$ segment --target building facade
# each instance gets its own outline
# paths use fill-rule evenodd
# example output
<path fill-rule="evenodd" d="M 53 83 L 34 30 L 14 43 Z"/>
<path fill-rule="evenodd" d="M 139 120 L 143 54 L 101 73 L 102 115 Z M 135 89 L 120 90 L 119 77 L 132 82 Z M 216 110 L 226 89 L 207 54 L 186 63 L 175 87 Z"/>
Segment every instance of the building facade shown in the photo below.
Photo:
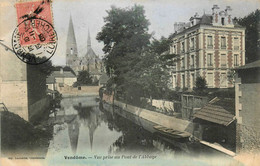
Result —
<path fill-rule="evenodd" d="M 214 5 L 212 9 L 212 15 L 205 14 L 201 17 L 196 14 L 190 18 L 190 22 L 186 23 L 175 23 L 174 25 L 175 33 L 171 35 L 171 39 L 170 54 L 175 54 L 175 61 L 172 73 L 172 82 L 173 88 L 179 87 L 180 88 L 184 88 L 193 89 L 195 86 L 196 78 L 200 76 L 206 79 L 208 88 L 226 88 L 235 86 L 228 80 L 228 76 L 230 69 L 240 66 L 245 64 L 245 29 L 235 24 L 231 16 L 231 9 L 228 5 L 224 11 L 220 11 L 218 6 Z"/>
<path fill-rule="evenodd" d="M 93 78 L 99 79 L 99 78 L 101 75 L 102 69 L 103 71 L 102 61 L 96 54 L 92 48 L 91 45 L 91 40 L 89 30 L 88 33 L 87 46 L 87 50 L 86 54 L 82 57 L 79 57 L 77 48 L 77 44 L 75 34 L 72 18 L 71 16 L 70 18 L 69 27 L 68 31 L 66 47 L 66 66 L 69 66 L 78 76 L 78 72 L 83 70 L 87 70 L 91 74 Z"/>
<path fill-rule="evenodd" d="M 250 63 L 236 69 L 235 90 L 236 108 L 237 130 L 237 146 L 238 152 L 256 150 L 260 148 L 260 110 L 259 112 L 260 104 L 259 100 L 260 96 L 260 60 Z"/>

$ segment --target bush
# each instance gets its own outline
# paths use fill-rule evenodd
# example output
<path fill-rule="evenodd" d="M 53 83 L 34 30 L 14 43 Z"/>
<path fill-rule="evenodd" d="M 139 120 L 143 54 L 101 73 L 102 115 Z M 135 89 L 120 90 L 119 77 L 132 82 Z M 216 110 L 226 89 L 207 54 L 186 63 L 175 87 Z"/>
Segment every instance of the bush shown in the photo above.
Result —
<path fill-rule="evenodd" d="M 205 90 L 207 88 L 207 84 L 205 78 L 204 78 L 200 76 L 199 75 L 196 79 L 196 89 L 199 90 Z"/>

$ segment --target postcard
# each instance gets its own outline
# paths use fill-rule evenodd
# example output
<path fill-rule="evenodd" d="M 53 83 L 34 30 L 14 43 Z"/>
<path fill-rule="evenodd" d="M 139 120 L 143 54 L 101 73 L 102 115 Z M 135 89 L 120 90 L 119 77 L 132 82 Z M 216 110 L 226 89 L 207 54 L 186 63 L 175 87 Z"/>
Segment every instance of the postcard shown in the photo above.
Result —
<path fill-rule="evenodd" d="M 95 166 L 102 165 L 151 166 L 205 166 L 258 166 L 260 154 L 260 115 L 259 111 L 260 85 L 260 47 L 259 32 L 260 2 L 256 0 L 224 0 L 218 1 L 212 0 L 98 0 L 1 0 L 0 5 L 0 102 L 1 126 L 0 165 L 76 166 L 80 165 Z"/>

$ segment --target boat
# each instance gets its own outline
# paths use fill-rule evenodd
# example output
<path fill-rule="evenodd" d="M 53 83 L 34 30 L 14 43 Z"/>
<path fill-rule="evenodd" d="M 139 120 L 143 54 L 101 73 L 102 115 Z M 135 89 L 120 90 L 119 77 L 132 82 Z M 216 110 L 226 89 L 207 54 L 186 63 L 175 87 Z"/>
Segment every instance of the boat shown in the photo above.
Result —
<path fill-rule="evenodd" d="M 189 133 L 184 131 L 180 131 L 170 128 L 165 127 L 160 125 L 157 125 L 153 126 L 153 127 L 159 135 L 163 135 L 171 138 L 178 139 L 184 139 L 184 140 L 189 138 L 192 135 Z"/>

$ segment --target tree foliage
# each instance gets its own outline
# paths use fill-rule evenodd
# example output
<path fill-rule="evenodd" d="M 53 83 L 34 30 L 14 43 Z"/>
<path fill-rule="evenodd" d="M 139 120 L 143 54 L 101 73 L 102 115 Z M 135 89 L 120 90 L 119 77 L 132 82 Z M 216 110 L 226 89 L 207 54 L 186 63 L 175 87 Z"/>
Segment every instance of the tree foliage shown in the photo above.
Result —
<path fill-rule="evenodd" d="M 196 89 L 199 90 L 203 90 L 207 88 L 207 84 L 205 78 L 204 78 L 200 76 L 199 75 L 196 79 Z"/>
<path fill-rule="evenodd" d="M 258 8 L 257 10 L 248 15 L 243 18 L 241 18 L 235 19 L 238 24 L 246 28 L 245 33 L 245 41 L 246 59 L 246 63 L 249 63 L 254 61 L 260 59 L 259 50 L 257 43 L 259 43 L 259 33 L 260 15 L 260 11 Z"/>
<path fill-rule="evenodd" d="M 76 85 L 88 85 L 92 84 L 92 78 L 88 71 L 84 70 L 83 71 L 79 71 L 77 79 Z"/>
<path fill-rule="evenodd" d="M 149 21 L 145 18 L 145 12 L 142 6 L 136 5 L 130 8 L 117 8 L 112 6 L 111 10 L 107 11 L 108 16 L 104 18 L 105 24 L 102 29 L 102 31 L 98 33 L 97 40 L 104 43 L 103 51 L 106 53 L 105 62 L 107 72 L 112 76 L 107 85 L 110 90 L 114 83 L 116 86 L 117 91 L 127 99 L 132 101 L 141 97 L 148 97 L 153 96 L 153 97 L 166 91 L 169 78 L 169 73 L 166 68 L 168 67 L 171 56 L 161 56 L 162 53 L 168 50 L 170 42 L 168 39 L 163 37 L 159 40 L 154 40 L 150 43 L 151 36 L 148 32 Z"/>
<path fill-rule="evenodd" d="M 111 10 L 107 11 L 108 16 L 104 18 L 105 25 L 103 26 L 102 31 L 97 34 L 97 40 L 104 43 L 103 52 L 108 55 L 105 57 L 106 71 L 110 74 L 112 68 L 116 72 L 117 76 L 120 72 L 118 68 L 122 67 L 121 63 L 122 57 L 126 57 L 128 53 L 130 53 L 142 50 L 149 42 L 151 36 L 148 32 L 149 21 L 146 18 L 144 14 L 144 10 L 142 6 L 136 5 L 130 8 L 118 8 L 114 6 L 111 7 Z"/>

